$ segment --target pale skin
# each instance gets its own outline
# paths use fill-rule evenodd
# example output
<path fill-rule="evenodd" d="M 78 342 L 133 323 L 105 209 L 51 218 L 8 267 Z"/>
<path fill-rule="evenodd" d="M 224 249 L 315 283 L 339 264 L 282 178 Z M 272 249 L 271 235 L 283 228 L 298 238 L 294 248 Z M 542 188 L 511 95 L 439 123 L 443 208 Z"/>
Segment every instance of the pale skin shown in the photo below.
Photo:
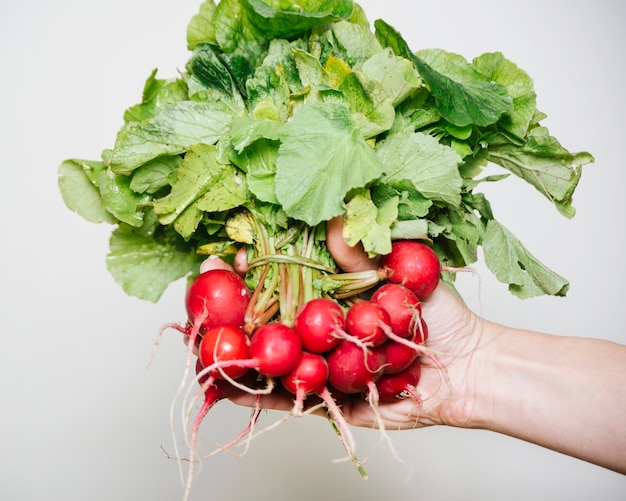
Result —
<path fill-rule="evenodd" d="M 420 406 L 411 398 L 380 404 L 378 410 L 387 429 L 408 429 L 436 425 L 489 430 L 524 440 L 621 473 L 626 475 L 626 346 L 605 340 L 554 335 L 513 328 L 488 321 L 472 312 L 452 289 L 442 283 L 423 304 L 423 316 L 429 327 L 428 348 L 437 355 L 446 370 L 450 385 L 446 384 L 441 372 L 425 358 L 421 377 L 417 389 L 423 400 Z M 328 224 L 328 244 L 335 260 L 346 271 L 355 271 L 376 267 L 376 261 L 368 259 L 360 247 L 349 248 L 341 237 L 341 221 L 335 220 Z M 354 398 L 343 403 L 342 410 L 347 421 L 354 426 L 372 427 L 376 425 L 375 414 L 366 399 Z M 288 410 L 293 406 L 290 399 L 275 395 L 263 396 L 263 407 Z M 253 405 L 253 397 L 243 395 L 233 400 L 241 405 Z"/>

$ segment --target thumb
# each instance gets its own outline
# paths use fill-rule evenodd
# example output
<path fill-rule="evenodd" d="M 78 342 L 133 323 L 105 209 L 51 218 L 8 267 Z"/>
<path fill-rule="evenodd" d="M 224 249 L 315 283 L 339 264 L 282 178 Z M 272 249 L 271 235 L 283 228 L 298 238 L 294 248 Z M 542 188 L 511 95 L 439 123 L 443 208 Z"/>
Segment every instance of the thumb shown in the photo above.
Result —
<path fill-rule="evenodd" d="M 378 268 L 378 257 L 370 258 L 360 243 L 354 246 L 349 246 L 346 242 L 343 236 L 343 216 L 337 216 L 327 222 L 326 229 L 326 243 L 328 248 L 334 259 L 341 269 L 346 272 L 353 272 L 369 270 Z"/>

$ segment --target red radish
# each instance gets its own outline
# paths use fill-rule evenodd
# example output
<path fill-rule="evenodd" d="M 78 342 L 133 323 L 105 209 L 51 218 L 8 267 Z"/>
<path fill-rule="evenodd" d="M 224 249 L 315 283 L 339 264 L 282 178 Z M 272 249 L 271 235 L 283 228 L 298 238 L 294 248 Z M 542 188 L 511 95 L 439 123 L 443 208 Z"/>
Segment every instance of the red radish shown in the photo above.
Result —
<path fill-rule="evenodd" d="M 387 338 L 384 326 L 389 326 L 391 322 L 389 315 L 383 307 L 371 301 L 363 300 L 352 305 L 349 309 L 346 315 L 346 330 L 350 335 L 371 346 L 378 346 L 385 342 Z"/>
<path fill-rule="evenodd" d="M 199 275 L 193 280 L 186 293 L 185 305 L 190 324 L 200 323 L 200 332 L 216 325 L 233 325 L 238 327 L 243 324 L 244 316 L 250 297 L 250 292 L 241 276 L 230 270 L 220 269 L 213 269 Z"/>
<path fill-rule="evenodd" d="M 308 351 L 314 353 L 324 353 L 329 351 L 335 347 L 339 342 L 338 332 L 343 332 L 345 325 L 345 318 L 344 311 L 338 303 L 328 298 L 317 298 L 309 301 L 305 304 L 296 317 L 294 327 L 302 341 L 303 348 Z"/>
<path fill-rule="evenodd" d="M 419 352 L 409 346 L 399 343 L 395 341 L 389 340 L 380 347 L 381 351 L 384 353 L 386 362 L 383 371 L 384 374 L 393 374 L 401 372 L 411 365 L 415 359 L 419 356 Z"/>
<path fill-rule="evenodd" d="M 391 328 L 396 335 L 407 338 L 414 338 L 421 318 L 421 305 L 417 296 L 409 288 L 397 283 L 386 283 L 376 290 L 372 295 L 370 300 L 384 308 L 389 315 Z"/>
<path fill-rule="evenodd" d="M 252 336 L 249 349 L 251 359 L 255 362 L 254 366 L 262 375 L 273 377 L 281 376 L 290 372 L 296 367 L 300 358 L 302 351 L 302 343 L 296 331 L 290 327 L 284 324 L 276 322 L 265 324 L 256 330 Z"/>
<path fill-rule="evenodd" d="M 292 413 L 295 415 L 302 415 L 303 405 L 304 400 L 308 395 L 319 394 L 324 390 L 327 382 L 329 371 L 328 364 L 325 358 L 319 354 L 310 353 L 305 351 L 301 356 L 297 366 L 290 372 L 281 377 L 281 382 L 285 388 L 296 396 Z"/>
<path fill-rule="evenodd" d="M 390 402 L 410 396 L 414 397 L 419 404 L 421 400 L 415 389 L 419 381 L 421 374 L 421 364 L 419 359 L 416 359 L 408 368 L 401 372 L 394 374 L 383 374 L 376 383 L 376 385 L 379 395 L 380 402 Z"/>
<path fill-rule="evenodd" d="M 381 375 L 385 361 L 383 352 L 378 349 L 365 350 L 349 340 L 342 340 L 334 350 L 328 354 L 327 359 L 329 367 L 329 383 L 340 392 L 351 394 L 365 392 L 372 389 L 374 383 Z"/>
<path fill-rule="evenodd" d="M 204 367 L 203 371 L 212 374 L 218 374 L 226 379 L 231 379 L 231 383 L 238 384 L 232 380 L 244 374 L 247 369 L 255 369 L 259 374 L 270 377 L 279 377 L 289 372 L 295 368 L 302 352 L 301 342 L 296 332 L 285 324 L 277 323 L 270 323 L 262 326 L 249 338 L 242 328 L 230 326 L 218 326 L 207 331 L 200 345 L 199 356 Z M 256 392 L 252 389 L 248 388 L 251 394 Z M 269 386 L 264 392 L 271 391 Z"/>
<path fill-rule="evenodd" d="M 247 335 L 241 328 L 229 325 L 221 325 L 213 327 L 206 332 L 202 338 L 199 348 L 199 356 L 200 362 L 205 368 L 213 365 L 217 362 L 245 360 L 249 359 L 249 339 Z M 229 377 L 234 379 L 243 375 L 248 369 L 248 367 L 233 365 L 222 368 L 222 371 Z M 222 374 L 218 370 L 210 372 L 216 378 L 223 378 Z"/>
<path fill-rule="evenodd" d="M 441 270 L 441 264 L 436 254 L 432 248 L 424 243 L 416 240 L 400 240 L 393 242 L 391 253 L 381 257 L 381 268 L 385 270 L 389 281 L 393 283 L 399 283 L 407 287 L 420 299 L 428 297 L 435 289 L 438 284 Z"/>

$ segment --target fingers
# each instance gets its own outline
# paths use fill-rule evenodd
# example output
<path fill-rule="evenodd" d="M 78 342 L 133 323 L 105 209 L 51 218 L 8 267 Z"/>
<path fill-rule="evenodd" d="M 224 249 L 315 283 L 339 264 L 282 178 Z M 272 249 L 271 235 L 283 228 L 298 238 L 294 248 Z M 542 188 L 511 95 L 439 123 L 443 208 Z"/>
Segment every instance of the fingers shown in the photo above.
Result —
<path fill-rule="evenodd" d="M 211 270 L 220 269 L 234 271 L 233 267 L 228 263 L 217 256 L 212 255 L 203 261 L 200 266 L 200 274 Z"/>
<path fill-rule="evenodd" d="M 242 276 L 245 276 L 249 269 L 249 265 L 247 259 L 248 255 L 247 254 L 247 247 L 241 247 L 237 252 L 234 259 L 233 266 L 235 271 Z"/>
<path fill-rule="evenodd" d="M 295 396 L 286 391 L 282 387 L 278 386 L 269 394 L 260 395 L 260 407 L 267 410 L 292 411 L 294 407 L 294 400 Z M 229 397 L 229 400 L 238 405 L 246 407 L 255 407 L 257 404 L 257 395 L 246 392 L 242 390 L 238 390 L 235 394 Z M 320 402 L 319 397 L 312 395 L 305 399 L 304 404 L 304 412 Z M 312 414 L 323 416 L 327 416 L 325 410 L 320 408 L 313 411 Z"/>
<path fill-rule="evenodd" d="M 338 216 L 328 221 L 326 228 L 326 243 L 329 250 L 337 264 L 346 272 L 353 272 L 374 269 L 378 269 L 378 257 L 370 258 L 364 250 L 360 243 L 354 246 L 348 246 L 343 237 L 343 216 Z"/>
<path fill-rule="evenodd" d="M 368 428 L 377 425 L 377 413 L 389 429 L 411 429 L 422 426 L 418 421 L 420 413 L 420 405 L 414 399 L 410 398 L 391 403 L 382 403 L 374 410 L 366 398 L 360 395 L 352 395 L 341 400 L 341 407 L 343 416 L 348 424 L 358 427 L 364 427 Z M 294 396 L 277 388 L 272 393 L 260 396 L 260 405 L 261 409 L 291 412 L 294 405 Z M 257 403 L 257 396 L 238 389 L 233 395 L 229 396 L 229 400 L 238 405 L 246 407 L 255 407 Z M 312 407 L 321 402 L 319 398 L 312 395 L 304 401 L 305 409 Z M 328 416 L 325 408 L 314 409 L 313 415 Z"/>
<path fill-rule="evenodd" d="M 293 408 L 293 400 L 284 395 L 280 392 L 272 391 L 272 393 L 261 396 L 261 408 L 266 409 L 289 411 Z M 242 391 L 241 390 L 237 395 L 230 397 L 230 400 L 237 405 L 248 407 L 254 407 L 256 403 L 256 395 Z"/>
<path fill-rule="evenodd" d="M 249 268 L 247 260 L 247 250 L 245 247 L 241 247 L 236 254 L 232 265 L 215 255 L 211 255 L 200 264 L 200 274 L 215 269 L 223 269 L 235 272 L 244 277 Z"/>

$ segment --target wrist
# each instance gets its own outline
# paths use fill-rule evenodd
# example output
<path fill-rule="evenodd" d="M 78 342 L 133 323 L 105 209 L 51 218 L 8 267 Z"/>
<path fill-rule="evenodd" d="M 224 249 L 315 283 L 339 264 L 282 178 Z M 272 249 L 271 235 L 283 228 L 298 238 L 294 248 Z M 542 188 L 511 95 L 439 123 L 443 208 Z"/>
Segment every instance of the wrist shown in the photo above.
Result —
<path fill-rule="evenodd" d="M 498 426 L 497 412 L 502 401 L 502 397 L 515 389 L 509 386 L 507 376 L 509 371 L 513 371 L 518 363 L 524 363 L 507 353 L 507 346 L 510 329 L 498 324 L 478 317 L 475 334 L 476 338 L 474 350 L 468 362 L 467 375 L 467 385 L 464 391 L 464 397 L 466 401 L 466 412 L 463 427 L 467 428 L 497 430 Z"/>

